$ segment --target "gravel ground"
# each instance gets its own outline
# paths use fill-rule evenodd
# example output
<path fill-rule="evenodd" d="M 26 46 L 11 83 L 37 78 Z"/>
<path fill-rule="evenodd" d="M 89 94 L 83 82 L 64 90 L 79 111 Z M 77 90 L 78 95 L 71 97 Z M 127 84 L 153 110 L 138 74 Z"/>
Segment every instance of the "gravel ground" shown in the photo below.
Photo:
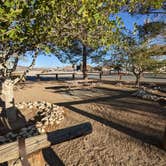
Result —
<path fill-rule="evenodd" d="M 48 152 L 47 162 L 50 166 L 55 165 L 59 166 L 63 165 L 70 166 L 78 165 L 89 166 L 145 166 L 166 166 L 166 152 L 161 147 L 161 140 L 163 135 L 166 122 L 166 108 L 159 106 L 157 102 L 146 101 L 131 96 L 132 93 L 130 89 L 123 87 L 117 87 L 109 85 L 104 85 L 99 88 L 68 91 L 63 87 L 58 87 L 63 85 L 56 82 L 51 82 L 33 83 L 29 82 L 24 88 L 15 92 L 16 100 L 17 102 L 24 101 L 44 100 L 53 103 L 55 103 L 66 108 L 66 119 L 60 124 L 58 128 L 62 128 L 88 121 L 93 125 L 93 131 L 90 135 L 56 145 Z"/>

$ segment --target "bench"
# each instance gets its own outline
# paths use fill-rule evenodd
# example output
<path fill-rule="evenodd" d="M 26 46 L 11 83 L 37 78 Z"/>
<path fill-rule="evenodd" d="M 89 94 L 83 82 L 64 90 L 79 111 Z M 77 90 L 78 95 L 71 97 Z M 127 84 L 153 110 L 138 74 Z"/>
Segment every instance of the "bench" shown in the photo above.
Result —
<path fill-rule="evenodd" d="M 74 80 L 76 77 L 76 76 L 81 75 L 82 75 L 82 72 L 77 72 L 79 71 L 75 72 L 62 72 L 48 73 L 44 73 L 36 74 L 38 80 L 39 78 L 40 80 L 40 76 L 55 76 L 56 80 L 58 80 L 60 74 L 61 75 L 71 75 Z M 99 76 L 100 81 L 102 78 L 102 73 L 100 72 L 90 72 L 86 74 L 89 74 L 87 75 Z"/>
<path fill-rule="evenodd" d="M 41 73 L 36 75 L 38 80 L 39 78 L 40 80 L 40 76 L 55 76 L 57 81 L 58 79 L 58 75 L 72 75 L 72 78 L 75 79 L 75 75 L 78 73 L 72 72 L 59 72 L 55 73 Z"/>

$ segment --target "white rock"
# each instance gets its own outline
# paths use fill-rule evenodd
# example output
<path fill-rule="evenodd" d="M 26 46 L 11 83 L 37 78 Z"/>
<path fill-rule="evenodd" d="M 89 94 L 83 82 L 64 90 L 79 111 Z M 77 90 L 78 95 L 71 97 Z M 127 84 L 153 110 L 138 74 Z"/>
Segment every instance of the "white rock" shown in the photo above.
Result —
<path fill-rule="evenodd" d="M 6 134 L 6 137 L 10 137 L 14 134 L 11 132 L 10 132 Z"/>
<path fill-rule="evenodd" d="M 35 108 L 33 107 L 35 106 L 31 105 L 27 107 L 30 109 Z"/>
<path fill-rule="evenodd" d="M 42 127 L 44 125 L 40 122 L 37 122 L 35 126 L 38 128 Z"/>
<path fill-rule="evenodd" d="M 10 139 L 6 142 L 12 142 L 14 141 Z"/>
<path fill-rule="evenodd" d="M 7 140 L 4 136 L 0 136 L 0 143 L 5 143 Z"/>
<path fill-rule="evenodd" d="M 41 120 L 43 123 L 44 121 L 48 121 L 49 117 L 47 116 L 43 118 Z"/>
<path fill-rule="evenodd" d="M 13 133 L 11 136 L 11 138 L 16 138 L 17 136 L 18 135 Z"/>
<path fill-rule="evenodd" d="M 56 121 L 56 124 L 60 124 L 60 121 Z"/>
<path fill-rule="evenodd" d="M 45 133 L 45 129 L 43 128 L 38 128 L 39 133 Z"/>
<path fill-rule="evenodd" d="M 36 136 L 40 134 L 37 132 L 36 132 L 32 134 L 32 136 Z"/>
<path fill-rule="evenodd" d="M 23 128 L 19 131 L 24 132 L 28 131 L 27 130 L 27 128 Z"/>
<path fill-rule="evenodd" d="M 46 120 L 44 123 L 45 126 L 48 126 L 49 124 L 48 120 L 47 122 Z"/>
<path fill-rule="evenodd" d="M 19 131 L 19 136 L 23 136 L 27 134 L 27 132 L 25 131 L 21 131 L 20 133 Z"/>
<path fill-rule="evenodd" d="M 33 135 L 34 131 L 33 132 L 32 130 L 28 132 L 29 135 Z"/>
<path fill-rule="evenodd" d="M 34 128 L 36 127 L 33 125 L 29 126 L 28 125 L 27 130 L 35 129 Z"/>
<path fill-rule="evenodd" d="M 63 120 L 64 118 L 64 116 L 62 114 L 59 118 L 59 120 Z"/>
<path fill-rule="evenodd" d="M 40 115 L 42 116 L 46 115 L 46 112 L 41 112 Z"/>
<path fill-rule="evenodd" d="M 50 125 L 54 125 L 56 123 L 54 121 L 50 121 Z"/>
<path fill-rule="evenodd" d="M 18 105 L 17 108 L 20 109 L 24 109 L 24 105 L 20 104 L 22 105 Z"/>

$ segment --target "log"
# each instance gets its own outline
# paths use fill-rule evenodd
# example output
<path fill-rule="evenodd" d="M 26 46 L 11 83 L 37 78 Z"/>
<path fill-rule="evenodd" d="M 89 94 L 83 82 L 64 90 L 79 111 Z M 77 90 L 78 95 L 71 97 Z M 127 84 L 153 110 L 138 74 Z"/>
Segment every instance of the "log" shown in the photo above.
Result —
<path fill-rule="evenodd" d="M 90 134 L 92 131 L 92 127 L 90 123 L 88 122 L 86 122 L 78 125 L 55 131 L 40 135 L 28 138 L 25 139 L 25 146 L 27 155 L 37 151 L 41 149 L 46 148 L 52 145 L 58 144 L 69 140 Z M 14 142 L 5 144 L 0 146 L 0 163 L 1 163 L 15 159 L 19 158 L 19 151 L 18 142 L 16 141 Z"/>

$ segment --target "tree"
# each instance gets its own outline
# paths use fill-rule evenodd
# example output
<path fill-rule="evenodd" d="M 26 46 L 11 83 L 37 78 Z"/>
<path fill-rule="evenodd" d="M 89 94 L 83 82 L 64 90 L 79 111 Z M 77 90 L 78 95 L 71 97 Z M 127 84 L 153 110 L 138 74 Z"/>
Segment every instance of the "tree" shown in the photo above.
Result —
<path fill-rule="evenodd" d="M 50 48 L 54 45 L 61 46 L 67 43 L 65 38 L 63 36 L 66 31 L 66 27 L 67 21 L 71 22 L 72 17 L 68 13 L 71 7 L 75 1 L 67 3 L 64 1 L 52 0 L 48 1 L 40 0 L 26 0 L 28 1 L 20 0 L 16 0 L 12 1 L 8 0 L 4 1 L 1 0 L 0 3 L 0 70 L 2 85 L 2 95 L 1 99 L 5 102 L 5 111 L 9 119 L 16 119 L 16 111 L 15 107 L 13 89 L 14 85 L 20 81 L 28 72 L 34 66 L 37 56 L 41 53 L 50 53 Z M 16 69 L 20 57 L 27 56 L 28 54 L 32 57 L 32 61 L 30 65 L 23 73 L 20 77 L 13 80 L 11 76 Z M 64 33 L 63 34 L 59 33 L 60 31 Z"/>
<path fill-rule="evenodd" d="M 76 40 L 74 40 L 68 48 L 61 49 L 60 52 L 62 53 L 57 54 L 58 59 L 62 62 L 65 63 L 71 63 L 72 65 L 81 64 L 83 60 L 83 54 L 82 56 L 83 50 L 82 42 L 81 44 L 80 41 Z M 90 58 L 91 53 L 92 54 L 94 50 L 90 48 L 87 47 L 87 51 L 86 58 Z M 85 60 L 84 63 L 87 63 Z M 63 57 L 62 55 L 63 53 Z"/>
<path fill-rule="evenodd" d="M 156 70 L 166 64 L 157 60 L 157 57 L 166 54 L 166 50 L 164 44 L 163 46 L 164 43 L 165 42 L 160 39 L 157 41 L 156 41 L 159 35 L 164 37 L 165 33 L 165 23 L 162 21 L 153 21 L 151 22 L 146 22 L 141 26 L 136 26 L 136 27 L 138 31 L 138 39 L 135 39 L 135 42 L 129 42 L 133 44 L 129 45 L 132 47 L 129 49 L 133 51 L 128 51 L 129 55 L 130 53 L 129 59 L 131 66 L 132 71 L 133 73 L 136 77 L 136 86 L 138 86 L 139 88 L 141 76 L 144 71 L 156 71 Z M 160 44 L 158 41 L 162 41 Z"/>
<path fill-rule="evenodd" d="M 126 67 L 130 64 L 130 68 L 132 65 L 132 71 L 136 77 L 136 84 L 139 85 L 139 82 L 142 72 L 146 70 L 153 71 L 162 66 L 165 65 L 164 62 L 161 62 L 157 61 L 157 57 L 153 56 L 156 55 L 154 54 L 161 55 L 165 54 L 164 47 L 160 46 L 160 44 L 156 42 L 156 40 L 160 41 L 165 40 L 164 37 L 166 33 L 164 18 L 165 14 L 165 6 L 164 2 L 161 10 L 154 10 L 156 9 L 150 7 L 148 8 L 139 4 L 142 2 L 138 2 L 137 7 L 139 8 L 135 8 L 133 7 L 130 11 L 131 15 L 145 15 L 145 13 L 148 17 L 153 18 L 150 20 L 159 20 L 157 21 L 149 21 L 149 19 L 146 19 L 146 22 L 142 25 L 136 25 L 137 35 L 135 35 L 131 32 L 128 30 L 122 33 L 122 41 L 120 45 L 118 46 L 114 46 L 113 51 L 111 54 L 114 59 L 114 63 L 112 60 L 113 58 L 111 58 L 111 62 L 115 64 L 120 63 L 124 68 L 124 63 Z M 156 5 L 160 3 L 161 2 L 156 2 Z M 149 47 L 154 44 L 154 47 Z M 128 36 L 125 35 L 128 34 Z"/>
<path fill-rule="evenodd" d="M 155 43 L 153 45 L 149 45 L 151 44 L 145 40 L 138 40 L 138 38 L 136 39 L 133 37 L 127 36 L 123 34 L 125 36 L 122 40 L 124 44 L 120 45 L 122 46 L 114 47 L 115 50 L 112 54 L 112 55 L 115 59 L 113 60 L 119 63 L 128 70 L 129 70 L 133 73 L 136 78 L 135 84 L 138 88 L 140 85 L 140 80 L 143 73 L 143 72 L 147 71 L 151 71 L 155 72 L 160 68 L 166 65 L 164 60 L 159 62 L 158 57 L 166 54 L 166 49 L 164 45 L 162 45 Z"/>
<path fill-rule="evenodd" d="M 87 47 L 95 49 L 102 46 L 115 42 L 115 37 L 113 40 L 113 36 L 119 33 L 119 27 L 121 23 L 121 19 L 111 20 L 108 19 L 111 13 L 114 14 L 121 10 L 122 7 L 127 6 L 131 9 L 139 3 L 132 1 L 128 4 L 128 0 L 121 1 L 99 0 L 90 1 L 84 0 L 72 0 L 68 1 L 64 0 L 51 0 L 47 1 L 43 0 L 13 0 L 15 1 L 7 0 L 0 0 L 0 69 L 2 84 L 2 92 L 3 96 L 2 98 L 5 102 L 5 109 L 9 119 L 16 119 L 16 112 L 14 108 L 14 103 L 13 86 L 22 79 L 27 72 L 32 68 L 38 55 L 41 53 L 48 53 L 52 51 L 56 53 L 60 49 L 68 48 L 73 40 L 77 40 L 81 42 L 83 46 L 83 53 L 84 61 L 86 61 Z M 31 64 L 27 69 L 19 78 L 12 80 L 11 75 L 16 69 L 20 57 L 27 55 L 27 51 L 32 58 Z M 158 1 L 152 0 L 140 6 L 160 8 L 162 4 L 162 0 Z M 84 65 L 84 74 L 86 77 L 86 65 Z"/>
<path fill-rule="evenodd" d="M 111 56 L 108 60 L 107 58 L 104 63 L 105 63 L 119 67 L 125 68 L 129 70 L 133 73 L 136 78 L 135 84 L 138 88 L 139 87 L 142 74 L 145 71 L 151 71 L 155 72 L 160 68 L 166 65 L 164 60 L 159 62 L 158 57 L 166 54 L 166 49 L 164 44 L 164 40 L 160 40 L 163 42 L 159 42 L 159 40 L 156 40 L 158 36 L 161 36 L 165 34 L 165 23 L 161 22 L 150 22 L 145 24 L 137 27 L 137 34 L 135 35 L 131 32 L 127 31 L 121 33 L 121 44 L 112 46 L 111 49 L 111 53 L 110 51 Z M 101 55 L 100 59 L 104 57 L 105 56 Z M 108 55 L 108 52 L 105 54 Z"/>
<path fill-rule="evenodd" d="M 73 16 L 76 21 L 72 21 L 72 26 L 69 30 L 68 33 L 72 36 L 69 38 L 76 40 L 80 42 L 82 46 L 82 51 L 81 49 L 82 54 L 83 68 L 83 77 L 86 78 L 87 76 L 87 70 L 86 65 L 88 50 L 88 48 L 95 50 L 96 50 L 101 47 L 106 46 L 120 42 L 119 41 L 119 32 L 121 28 L 122 22 L 120 18 L 116 16 L 116 19 L 112 19 L 114 18 L 114 14 L 124 9 L 131 12 L 139 12 L 135 10 L 137 9 L 141 9 L 141 13 L 151 9 L 152 8 L 160 8 L 163 4 L 164 0 L 161 0 L 156 3 L 156 1 L 147 1 L 145 2 L 141 0 L 140 2 L 124 0 L 125 1 L 112 1 L 108 0 L 104 1 L 100 0 L 99 1 L 93 0 L 95 1 L 82 0 L 78 6 L 78 11 L 74 12 L 74 16 Z M 73 27 L 77 27 L 78 28 L 73 28 Z"/>
<path fill-rule="evenodd" d="M 138 88 L 140 85 L 140 80 L 142 75 L 144 71 L 153 71 L 153 72 L 160 68 L 165 64 L 158 61 L 155 56 L 164 55 L 166 53 L 166 49 L 165 51 L 164 47 L 155 46 L 153 47 L 147 48 L 147 46 L 145 47 L 140 47 L 136 49 L 135 47 L 135 51 L 131 54 L 129 58 L 129 62 L 131 66 L 131 70 L 135 76 L 136 77 L 136 81 L 135 84 Z M 160 49 L 163 49 L 163 52 L 160 52 Z M 157 49 L 154 47 L 158 47 Z"/>

